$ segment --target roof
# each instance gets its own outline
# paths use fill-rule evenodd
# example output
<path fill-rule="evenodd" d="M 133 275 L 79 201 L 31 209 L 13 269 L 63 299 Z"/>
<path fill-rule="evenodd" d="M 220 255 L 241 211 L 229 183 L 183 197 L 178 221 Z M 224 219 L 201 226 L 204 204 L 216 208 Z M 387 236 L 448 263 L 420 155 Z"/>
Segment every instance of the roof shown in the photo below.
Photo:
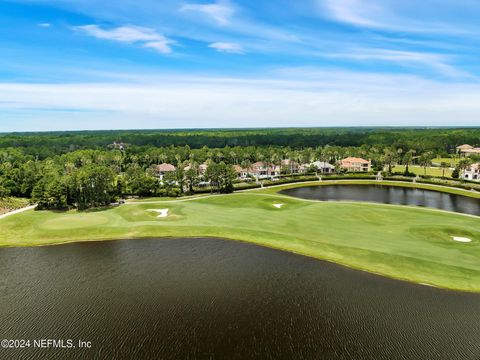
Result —
<path fill-rule="evenodd" d="M 260 162 L 256 162 L 251 165 L 253 167 L 269 167 L 272 165 L 266 162 L 264 162 L 258 161 Z"/>
<path fill-rule="evenodd" d="M 357 163 L 368 164 L 371 162 L 361 158 L 352 157 L 348 157 L 346 158 L 341 160 L 342 163 Z"/>
<path fill-rule="evenodd" d="M 335 166 L 327 162 L 320 161 L 316 161 L 308 165 L 312 166 L 316 166 L 318 168 L 335 168 Z"/>
<path fill-rule="evenodd" d="M 164 163 L 156 166 L 156 170 L 162 172 L 175 171 L 176 169 L 174 165 L 166 163 Z"/>
<path fill-rule="evenodd" d="M 473 149 L 473 146 L 472 146 L 468 144 L 464 144 L 456 147 L 458 148 L 456 149 Z"/>
<path fill-rule="evenodd" d="M 247 170 L 238 165 L 235 165 L 233 166 L 235 171 L 238 173 L 242 172 L 246 172 Z"/>
<path fill-rule="evenodd" d="M 468 149 L 463 149 L 463 152 L 466 153 L 471 153 L 478 154 L 476 153 L 480 154 L 480 148 L 470 148 Z"/>

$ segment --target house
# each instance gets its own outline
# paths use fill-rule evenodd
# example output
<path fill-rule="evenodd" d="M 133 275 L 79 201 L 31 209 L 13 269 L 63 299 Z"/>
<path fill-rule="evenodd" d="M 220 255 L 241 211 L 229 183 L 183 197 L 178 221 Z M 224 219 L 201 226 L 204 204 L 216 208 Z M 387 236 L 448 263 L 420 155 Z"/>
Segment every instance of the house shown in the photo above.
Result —
<path fill-rule="evenodd" d="M 240 179 L 244 179 L 248 178 L 249 174 L 249 173 L 248 169 L 242 168 L 242 167 L 238 165 L 234 165 L 234 169 Z"/>
<path fill-rule="evenodd" d="M 208 168 L 208 164 L 204 163 L 202 164 L 200 164 L 198 168 L 199 168 L 199 174 L 200 176 L 204 176 Z"/>
<path fill-rule="evenodd" d="M 461 179 L 467 180 L 480 181 L 480 163 L 476 163 L 471 165 L 467 168 L 468 169 L 463 170 L 460 176 Z"/>
<path fill-rule="evenodd" d="M 460 153 L 458 154 L 466 156 L 475 155 L 480 155 L 480 148 L 478 147 L 474 147 L 468 144 L 466 144 L 456 147 L 457 153 Z"/>
<path fill-rule="evenodd" d="M 204 163 L 198 166 L 198 175 L 201 177 L 203 177 L 205 174 L 208 168 L 208 164 Z M 184 168 L 184 171 L 187 171 L 191 169 L 192 165 L 190 164 Z"/>
<path fill-rule="evenodd" d="M 125 151 L 126 147 L 126 145 L 122 142 L 118 143 L 115 141 L 107 147 L 110 147 L 108 148 L 116 149 L 121 151 Z"/>
<path fill-rule="evenodd" d="M 348 157 L 346 158 L 341 160 L 340 163 L 340 167 L 350 172 L 367 172 L 371 171 L 371 161 L 360 158 L 352 157 Z"/>
<path fill-rule="evenodd" d="M 480 154 L 480 149 L 479 147 L 475 147 L 477 148 L 467 149 L 462 151 L 462 154 L 466 156 L 475 155 L 479 156 Z"/>
<path fill-rule="evenodd" d="M 174 172 L 176 169 L 176 167 L 174 165 L 166 163 L 162 163 L 164 164 L 161 164 L 154 166 L 155 175 L 161 180 L 163 180 L 165 174 L 170 172 Z"/>
<path fill-rule="evenodd" d="M 318 171 L 319 172 L 323 174 L 330 174 L 335 172 L 335 166 L 327 162 L 320 161 L 316 161 L 308 165 L 308 167 L 313 167 L 317 169 Z"/>
<path fill-rule="evenodd" d="M 469 150 L 474 148 L 474 147 L 468 144 L 462 144 L 464 145 L 457 146 L 456 149 L 457 153 L 461 153 L 465 150 Z"/>
<path fill-rule="evenodd" d="M 301 165 L 297 162 L 293 160 L 289 159 L 285 159 L 281 160 L 281 169 L 289 174 L 295 174 L 299 173 L 303 170 L 304 172 L 305 168 L 305 167 Z"/>
<path fill-rule="evenodd" d="M 257 162 L 253 164 L 252 164 L 248 171 L 250 175 L 251 175 L 259 179 L 271 178 L 271 177 L 280 175 L 280 167 L 266 162 Z"/>

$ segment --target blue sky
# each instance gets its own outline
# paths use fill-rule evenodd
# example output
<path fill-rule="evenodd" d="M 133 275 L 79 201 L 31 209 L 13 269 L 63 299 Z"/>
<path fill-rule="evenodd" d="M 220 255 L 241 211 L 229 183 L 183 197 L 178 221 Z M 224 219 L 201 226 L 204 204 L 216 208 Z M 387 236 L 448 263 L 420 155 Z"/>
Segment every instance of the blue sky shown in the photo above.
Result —
<path fill-rule="evenodd" d="M 358 126 L 385 125 L 478 126 L 480 110 L 479 58 L 480 2 L 473 0 L 424 0 L 420 2 L 393 0 L 216 0 L 20 0 L 0 1 L 0 131 L 99 129 L 299 126 Z"/>

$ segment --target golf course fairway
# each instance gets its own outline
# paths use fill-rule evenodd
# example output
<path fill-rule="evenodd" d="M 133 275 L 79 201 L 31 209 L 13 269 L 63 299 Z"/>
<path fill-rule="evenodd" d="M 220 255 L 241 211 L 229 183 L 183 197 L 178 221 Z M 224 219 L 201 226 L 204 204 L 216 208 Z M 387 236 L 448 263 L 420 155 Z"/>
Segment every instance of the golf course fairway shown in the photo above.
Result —
<path fill-rule="evenodd" d="M 287 187 L 242 192 L 226 195 L 203 196 L 174 200 L 170 199 L 128 203 L 119 207 L 81 212 L 29 211 L 0 220 L 0 246 L 30 246 L 56 244 L 77 241 L 174 237 L 213 237 L 244 241 L 334 262 L 357 269 L 422 284 L 457 290 L 480 292 L 480 217 L 452 213 L 431 209 L 392 205 L 342 202 L 321 202 L 288 197 L 275 193 Z M 469 238 L 470 242 L 453 241 L 454 237 Z"/>

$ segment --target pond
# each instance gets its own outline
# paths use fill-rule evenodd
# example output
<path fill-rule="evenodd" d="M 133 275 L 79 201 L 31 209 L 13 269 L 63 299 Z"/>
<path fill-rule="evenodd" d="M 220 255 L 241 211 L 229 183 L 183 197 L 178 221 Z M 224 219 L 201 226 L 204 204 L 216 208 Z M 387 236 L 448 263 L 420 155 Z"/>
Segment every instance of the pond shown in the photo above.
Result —
<path fill-rule="evenodd" d="M 393 280 L 301 256 L 240 242 L 208 239 L 153 239 L 91 242 L 45 247 L 0 249 L 0 311 L 1 337 L 11 339 L 72 339 L 75 345 L 80 340 L 92 342 L 91 349 L 0 349 L 0 359 L 90 359 L 356 359 L 480 359 L 480 295 L 448 291 Z"/>
<path fill-rule="evenodd" d="M 474 215 L 480 215 L 480 199 L 459 195 L 421 189 L 403 187 L 379 185 L 346 185 L 334 185 L 312 186 L 302 187 L 284 190 L 280 192 L 282 194 L 306 199 L 310 199 L 324 201 L 356 201 L 371 202 L 387 204 L 395 204 L 426 207 Z"/>

